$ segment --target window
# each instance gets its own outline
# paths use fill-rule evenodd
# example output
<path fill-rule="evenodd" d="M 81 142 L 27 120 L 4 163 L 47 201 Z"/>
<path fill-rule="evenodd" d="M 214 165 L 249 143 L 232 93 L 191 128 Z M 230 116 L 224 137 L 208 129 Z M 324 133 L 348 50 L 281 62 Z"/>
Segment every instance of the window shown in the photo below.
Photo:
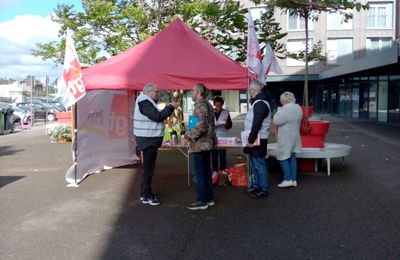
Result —
<path fill-rule="evenodd" d="M 351 38 L 328 38 L 327 43 L 327 63 L 330 64 L 344 64 L 348 62 L 353 60 L 353 39 Z"/>
<path fill-rule="evenodd" d="M 298 53 L 305 50 L 305 39 L 288 39 L 286 47 L 287 47 L 287 52 L 294 53 Z M 291 58 L 287 58 L 286 60 L 287 66 L 304 66 L 305 64 L 305 62 L 304 61 L 296 60 Z M 313 39 L 309 39 L 309 46 L 310 48 L 313 43 Z M 312 63 L 313 62 L 309 62 L 310 66 Z"/>
<path fill-rule="evenodd" d="M 330 30 L 348 30 L 353 28 L 353 20 L 349 20 L 348 22 L 344 22 L 344 16 L 338 13 L 328 13 L 327 16 L 327 29 Z"/>
<path fill-rule="evenodd" d="M 391 29 L 392 27 L 393 13 L 393 3 L 369 3 L 369 7 L 367 15 L 367 28 L 373 29 L 380 28 Z"/>
<path fill-rule="evenodd" d="M 392 45 L 392 38 L 390 37 L 369 37 L 371 38 L 367 38 L 366 45 L 367 51 L 367 55 L 369 55 L 373 53 L 374 52 L 382 50 L 384 48 L 390 48 Z"/>
<path fill-rule="evenodd" d="M 301 17 L 296 15 L 294 16 L 289 15 L 288 18 L 288 29 L 289 31 L 298 30 L 305 30 L 305 19 Z M 308 29 L 311 30 L 313 29 L 313 23 L 310 18 L 308 24 Z"/>

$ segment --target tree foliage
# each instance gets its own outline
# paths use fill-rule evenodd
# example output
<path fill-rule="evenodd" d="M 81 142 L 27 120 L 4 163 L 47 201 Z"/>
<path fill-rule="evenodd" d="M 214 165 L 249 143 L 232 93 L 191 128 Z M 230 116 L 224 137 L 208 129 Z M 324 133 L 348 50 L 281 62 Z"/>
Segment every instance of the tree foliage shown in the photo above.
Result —
<path fill-rule="evenodd" d="M 135 1 L 127 0 L 82 0 L 84 12 L 75 12 L 72 5 L 57 5 L 52 16 L 52 20 L 60 25 L 59 35 L 61 40 L 57 42 L 36 43 L 36 47 L 31 53 L 45 60 L 51 60 L 56 64 L 62 64 L 64 59 L 66 29 L 74 31 L 75 47 L 82 63 L 86 65 L 92 65 L 128 49 L 153 35 L 171 23 L 175 18 L 179 17 L 205 39 L 227 55 L 236 54 L 236 61 L 243 62 L 246 58 L 247 24 L 246 17 L 247 9 L 240 8 L 239 1 L 231 0 L 216 0 L 212 1 L 204 0 L 139 0 Z M 267 39 L 276 50 L 282 54 L 283 46 L 277 43 L 277 39 L 284 37 L 280 32 L 279 24 L 275 23 L 271 13 L 266 13 L 257 25 L 263 42 Z"/>
<path fill-rule="evenodd" d="M 306 111 L 308 111 L 308 64 L 311 58 L 320 56 L 315 53 L 322 50 L 318 44 L 309 50 L 309 45 L 308 38 L 309 40 L 308 21 L 317 21 L 321 12 L 330 13 L 337 13 L 343 16 L 343 21 L 345 22 L 353 18 L 353 10 L 359 11 L 368 9 L 368 5 L 352 0 L 267 0 L 269 1 L 261 0 L 255 0 L 255 2 L 259 3 L 263 2 L 273 9 L 276 8 L 280 9 L 282 13 L 291 15 L 292 16 L 298 16 L 304 19 L 305 23 L 305 50 L 297 57 L 305 61 L 305 75 L 303 99 L 303 103 L 306 107 Z M 321 59 L 325 56 L 321 55 Z M 302 53 L 304 57 L 301 57 Z"/>
<path fill-rule="evenodd" d="M 263 11 L 259 20 L 255 20 L 254 22 L 256 29 L 259 32 L 260 44 L 264 46 L 260 47 L 263 54 L 265 46 L 263 43 L 269 43 L 274 51 L 277 57 L 282 58 L 286 58 L 285 51 L 285 44 L 279 41 L 287 35 L 287 33 L 282 33 L 281 31 L 280 24 L 274 20 L 274 14 L 273 9 L 266 9 L 264 13 Z"/>

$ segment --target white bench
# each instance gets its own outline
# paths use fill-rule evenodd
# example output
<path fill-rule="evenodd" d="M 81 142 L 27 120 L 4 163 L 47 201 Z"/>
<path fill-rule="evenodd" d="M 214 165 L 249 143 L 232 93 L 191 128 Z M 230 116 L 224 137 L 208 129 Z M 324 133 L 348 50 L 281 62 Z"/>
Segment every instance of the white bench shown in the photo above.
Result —
<path fill-rule="evenodd" d="M 327 165 L 327 175 L 330 176 L 330 158 L 337 158 L 342 157 L 342 167 L 344 164 L 344 157 L 350 155 L 351 146 L 343 144 L 325 143 L 323 148 L 302 148 L 301 152 L 296 154 L 296 158 L 315 159 L 315 171 L 318 171 L 318 166 L 317 159 L 326 159 Z M 267 145 L 267 156 L 277 157 L 276 156 L 277 143 L 272 143 Z"/>

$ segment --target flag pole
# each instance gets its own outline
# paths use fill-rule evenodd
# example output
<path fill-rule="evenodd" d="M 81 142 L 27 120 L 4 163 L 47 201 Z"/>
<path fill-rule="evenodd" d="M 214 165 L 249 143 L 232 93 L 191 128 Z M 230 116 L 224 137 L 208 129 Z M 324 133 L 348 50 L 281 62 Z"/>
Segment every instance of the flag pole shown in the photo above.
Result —
<path fill-rule="evenodd" d="M 71 126 L 73 138 L 72 148 L 73 152 L 73 165 L 70 172 L 67 172 L 66 177 L 67 182 L 74 182 L 67 185 L 69 187 L 78 187 L 78 167 L 77 163 L 78 149 L 78 131 L 77 122 L 78 110 L 78 106 L 77 102 L 85 95 L 85 88 L 82 77 L 82 70 L 74 45 L 72 37 L 69 30 L 67 30 L 65 61 L 64 59 L 63 77 L 66 86 L 65 93 L 66 100 L 64 100 L 66 104 L 71 104 Z"/>
<path fill-rule="evenodd" d="M 74 142 L 73 144 L 74 150 L 73 148 L 74 154 L 74 170 L 75 184 L 78 185 L 77 182 L 77 172 L 78 168 L 77 163 L 77 152 L 78 138 L 77 119 L 77 114 L 78 102 L 76 102 L 72 107 L 72 112 L 73 110 L 72 116 L 73 116 L 72 120 L 73 134 L 73 138 Z"/>

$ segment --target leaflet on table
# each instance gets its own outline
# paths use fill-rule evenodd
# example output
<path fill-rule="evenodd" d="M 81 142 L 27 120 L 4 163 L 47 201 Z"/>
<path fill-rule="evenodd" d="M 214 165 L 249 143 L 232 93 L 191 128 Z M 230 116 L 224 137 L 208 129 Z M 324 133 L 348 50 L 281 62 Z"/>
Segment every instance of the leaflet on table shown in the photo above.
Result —
<path fill-rule="evenodd" d="M 240 144 L 237 139 L 239 138 L 236 137 L 219 137 L 217 138 L 218 142 L 218 145 L 221 146 L 235 146 L 239 144 Z"/>
<path fill-rule="evenodd" d="M 190 115 L 189 114 L 188 127 L 189 131 L 193 129 L 197 124 L 199 119 L 198 116 Z"/>
<path fill-rule="evenodd" d="M 248 145 L 249 144 L 248 139 L 250 132 L 251 131 L 246 130 L 244 131 L 242 131 L 241 134 L 242 146 L 244 147 Z M 258 134 L 256 139 L 254 143 L 253 144 L 253 145 L 258 146 L 260 145 L 260 138 L 259 134 Z"/>

